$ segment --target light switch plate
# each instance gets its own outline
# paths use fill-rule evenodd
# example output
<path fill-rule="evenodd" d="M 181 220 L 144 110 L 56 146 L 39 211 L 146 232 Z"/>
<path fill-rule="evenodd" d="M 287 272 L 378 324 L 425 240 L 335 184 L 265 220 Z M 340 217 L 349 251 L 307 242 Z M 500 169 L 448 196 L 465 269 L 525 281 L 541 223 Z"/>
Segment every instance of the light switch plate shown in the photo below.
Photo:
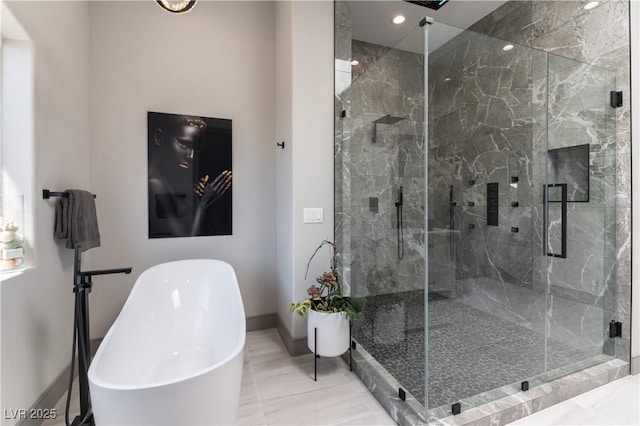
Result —
<path fill-rule="evenodd" d="M 323 223 L 323 208 L 304 208 L 303 216 L 303 220 L 305 224 L 319 223 Z"/>

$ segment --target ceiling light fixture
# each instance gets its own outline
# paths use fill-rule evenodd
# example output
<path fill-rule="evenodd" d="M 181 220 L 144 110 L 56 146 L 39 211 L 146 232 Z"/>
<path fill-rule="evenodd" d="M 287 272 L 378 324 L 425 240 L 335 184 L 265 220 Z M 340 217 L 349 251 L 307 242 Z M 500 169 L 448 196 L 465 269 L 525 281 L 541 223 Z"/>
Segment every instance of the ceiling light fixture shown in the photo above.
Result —
<path fill-rule="evenodd" d="M 514 46 L 510 44 L 508 44 L 503 47 L 504 52 L 505 51 L 513 50 Z"/>
<path fill-rule="evenodd" d="M 359 61 L 357 60 L 352 60 L 351 63 L 352 66 L 356 66 L 359 65 Z"/>
<path fill-rule="evenodd" d="M 393 23 L 396 24 L 403 24 L 401 23 L 405 22 L 405 17 L 402 15 L 398 15 L 393 18 Z"/>
<path fill-rule="evenodd" d="M 594 8 L 599 5 L 599 2 L 597 1 L 593 1 L 591 2 L 590 2 L 584 6 L 584 10 L 589 10 Z"/>
<path fill-rule="evenodd" d="M 172 13 L 178 14 L 185 13 L 191 10 L 195 5 L 197 0 L 156 0 L 156 3 L 162 7 L 166 11 Z"/>

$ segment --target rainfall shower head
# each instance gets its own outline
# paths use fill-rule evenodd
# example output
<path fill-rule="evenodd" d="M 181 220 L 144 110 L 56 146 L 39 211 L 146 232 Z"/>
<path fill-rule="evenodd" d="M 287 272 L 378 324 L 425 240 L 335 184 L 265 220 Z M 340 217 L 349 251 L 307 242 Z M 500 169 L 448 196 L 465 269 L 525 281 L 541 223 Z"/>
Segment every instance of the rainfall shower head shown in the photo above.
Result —
<path fill-rule="evenodd" d="M 403 0 L 406 2 L 414 4 L 428 8 L 433 10 L 437 10 L 439 9 L 447 3 L 448 3 L 448 0 L 433 0 L 421 1 L 417 1 Z"/>
<path fill-rule="evenodd" d="M 373 121 L 373 130 L 372 143 L 377 143 L 377 124 L 385 124 L 387 125 L 394 124 L 405 119 L 407 117 L 396 117 L 388 114 Z"/>
<path fill-rule="evenodd" d="M 396 123 L 405 119 L 405 117 L 396 117 L 388 114 L 384 116 L 379 118 L 378 119 L 373 121 L 373 124 L 392 124 Z"/>

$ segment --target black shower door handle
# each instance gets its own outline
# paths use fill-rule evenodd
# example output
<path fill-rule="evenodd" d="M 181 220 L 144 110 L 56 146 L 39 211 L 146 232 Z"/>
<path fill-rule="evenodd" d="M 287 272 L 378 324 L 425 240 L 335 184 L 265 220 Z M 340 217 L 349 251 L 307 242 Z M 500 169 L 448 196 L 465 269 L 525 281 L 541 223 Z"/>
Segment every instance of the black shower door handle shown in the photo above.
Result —
<path fill-rule="evenodd" d="M 567 258 L 567 212 L 568 192 L 566 183 L 559 183 L 555 184 L 547 184 L 548 188 L 561 188 L 561 254 L 549 252 L 548 249 L 548 222 L 547 187 L 543 192 L 543 240 L 543 253 L 548 256 L 562 258 Z"/>

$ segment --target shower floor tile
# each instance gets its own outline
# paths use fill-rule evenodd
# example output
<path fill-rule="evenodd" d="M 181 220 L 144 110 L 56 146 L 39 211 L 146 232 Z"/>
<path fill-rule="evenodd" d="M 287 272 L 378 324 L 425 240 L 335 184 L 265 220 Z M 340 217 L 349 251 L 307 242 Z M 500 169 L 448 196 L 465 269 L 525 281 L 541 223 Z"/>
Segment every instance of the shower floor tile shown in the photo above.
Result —
<path fill-rule="evenodd" d="M 545 340 L 542 334 L 437 294 L 429 294 L 429 408 L 453 404 L 461 399 L 534 377 L 545 372 Z M 353 335 L 356 341 L 412 394 L 420 403 L 424 403 L 424 291 L 412 291 L 390 295 L 366 297 L 364 312 L 353 320 Z M 552 370 L 589 358 L 588 354 L 553 340 L 548 340 L 548 368 Z"/>

